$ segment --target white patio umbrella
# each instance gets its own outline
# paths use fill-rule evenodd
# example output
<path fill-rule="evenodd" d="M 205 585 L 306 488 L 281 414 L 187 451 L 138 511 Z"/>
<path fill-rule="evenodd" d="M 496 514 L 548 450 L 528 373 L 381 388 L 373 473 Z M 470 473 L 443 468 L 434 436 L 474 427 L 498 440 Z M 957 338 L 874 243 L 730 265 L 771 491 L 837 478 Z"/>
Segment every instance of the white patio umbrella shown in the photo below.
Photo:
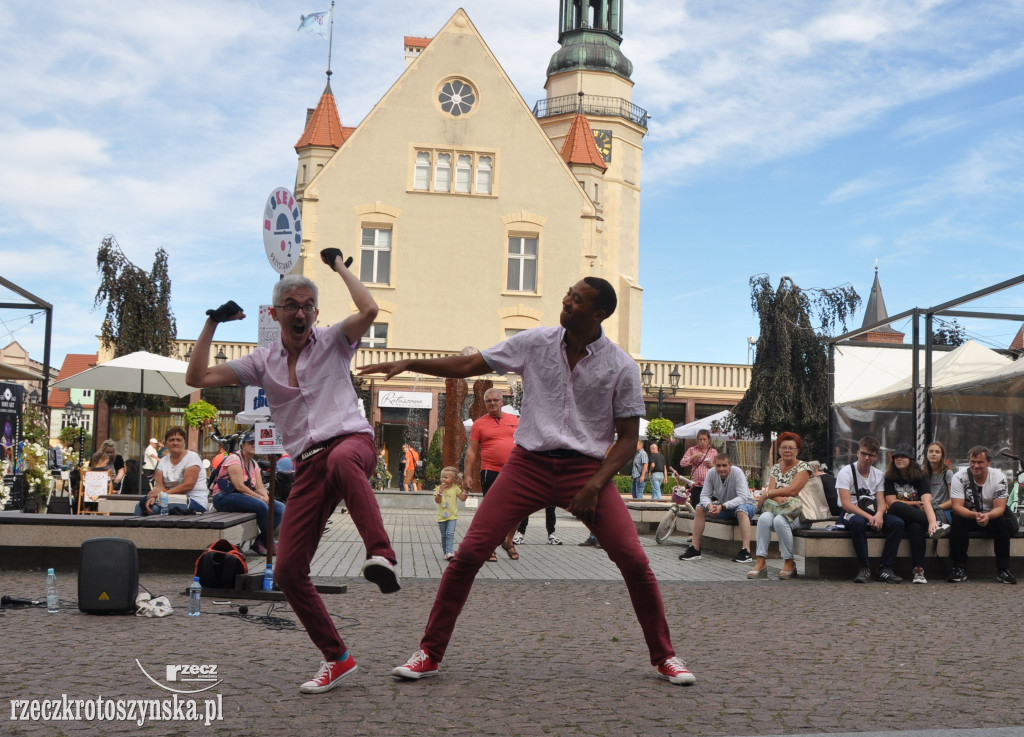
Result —
<path fill-rule="evenodd" d="M 116 358 L 54 383 L 53 389 L 89 389 L 107 391 L 138 392 L 140 420 L 139 428 L 141 444 L 139 458 L 144 458 L 145 438 L 142 432 L 143 409 L 142 398 L 144 394 L 180 397 L 187 395 L 196 390 L 185 383 L 185 374 L 188 364 L 175 359 L 142 351 Z M 140 463 L 140 490 L 142 476 Z"/>

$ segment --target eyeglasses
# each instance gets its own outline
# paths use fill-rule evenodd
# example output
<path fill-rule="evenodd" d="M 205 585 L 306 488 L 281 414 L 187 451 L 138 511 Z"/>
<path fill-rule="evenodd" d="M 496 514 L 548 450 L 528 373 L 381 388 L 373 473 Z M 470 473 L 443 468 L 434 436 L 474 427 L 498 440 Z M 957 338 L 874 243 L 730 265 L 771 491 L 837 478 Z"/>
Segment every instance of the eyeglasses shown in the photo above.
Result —
<path fill-rule="evenodd" d="M 859 455 L 862 457 L 867 458 L 876 458 L 878 457 L 878 453 L 872 453 L 861 451 L 859 451 Z"/>
<path fill-rule="evenodd" d="M 281 310 L 287 314 L 294 314 L 300 310 L 306 315 L 311 315 L 316 312 L 316 306 L 308 304 L 303 305 L 299 305 L 295 303 L 287 303 L 283 305 L 274 305 L 277 309 Z"/>

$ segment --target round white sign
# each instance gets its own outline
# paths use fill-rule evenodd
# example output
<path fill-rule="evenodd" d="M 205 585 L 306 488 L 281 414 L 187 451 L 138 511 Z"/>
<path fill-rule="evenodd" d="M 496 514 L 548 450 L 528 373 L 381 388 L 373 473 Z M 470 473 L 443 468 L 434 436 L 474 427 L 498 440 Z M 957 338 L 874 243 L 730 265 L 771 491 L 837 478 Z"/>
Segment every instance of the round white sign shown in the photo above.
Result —
<path fill-rule="evenodd" d="M 301 248 L 302 237 L 300 212 L 291 191 L 282 187 L 274 190 L 268 199 L 264 210 L 263 237 L 266 254 L 273 269 L 281 275 L 286 275 L 291 271 L 297 262 Z"/>

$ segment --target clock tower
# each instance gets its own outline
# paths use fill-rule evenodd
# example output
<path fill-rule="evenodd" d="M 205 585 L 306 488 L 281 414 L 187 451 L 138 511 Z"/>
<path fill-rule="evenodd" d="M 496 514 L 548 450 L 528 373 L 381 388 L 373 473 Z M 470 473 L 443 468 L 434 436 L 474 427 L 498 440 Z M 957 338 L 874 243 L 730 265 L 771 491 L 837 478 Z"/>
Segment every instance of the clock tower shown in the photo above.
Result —
<path fill-rule="evenodd" d="M 632 103 L 633 65 L 620 49 L 623 36 L 623 0 L 559 0 L 559 49 L 551 58 L 547 69 L 546 98 L 535 104 L 534 113 L 557 149 L 565 152 L 578 125 L 577 117 L 584 115 L 605 168 L 592 166 L 584 170 L 568 162 L 595 206 L 593 239 L 584 249 L 589 268 L 588 273 L 605 278 L 615 286 L 619 297 L 619 308 L 609 321 L 617 324 L 605 327 L 611 337 L 632 355 L 640 355 L 641 288 L 638 277 L 639 249 L 639 218 L 642 141 L 647 132 L 648 112 Z"/>

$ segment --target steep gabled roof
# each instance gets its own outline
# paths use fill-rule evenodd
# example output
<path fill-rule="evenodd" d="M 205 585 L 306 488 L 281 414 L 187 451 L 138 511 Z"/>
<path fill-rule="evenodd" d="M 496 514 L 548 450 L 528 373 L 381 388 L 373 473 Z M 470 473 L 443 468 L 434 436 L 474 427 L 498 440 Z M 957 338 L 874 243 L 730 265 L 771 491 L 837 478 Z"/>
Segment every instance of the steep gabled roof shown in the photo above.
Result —
<path fill-rule="evenodd" d="M 1018 331 L 1014 339 L 1009 347 L 1010 350 L 1024 350 L 1024 325 Z"/>
<path fill-rule="evenodd" d="M 97 365 L 98 354 L 66 354 L 57 378 L 59 381 L 82 372 Z M 53 389 L 47 402 L 48 407 L 56 409 L 63 408 L 70 398 L 70 389 Z"/>
<path fill-rule="evenodd" d="M 571 165 L 590 165 L 603 170 L 607 170 L 607 165 L 598 149 L 588 120 L 585 114 L 579 111 L 574 118 L 561 150 L 561 155 L 564 161 Z"/>
<path fill-rule="evenodd" d="M 868 301 L 862 326 L 867 326 L 888 318 L 888 315 L 884 301 L 878 275 L 878 269 L 876 264 L 874 279 Z M 879 333 L 895 333 L 904 334 L 888 325 L 883 325 L 873 329 L 872 332 Z"/>
<path fill-rule="evenodd" d="M 344 128 L 341 124 L 335 99 L 328 80 L 327 84 L 315 110 L 311 116 L 301 137 L 294 147 L 297 151 L 308 146 L 328 147 L 337 149 L 341 147 L 355 128 Z"/>

